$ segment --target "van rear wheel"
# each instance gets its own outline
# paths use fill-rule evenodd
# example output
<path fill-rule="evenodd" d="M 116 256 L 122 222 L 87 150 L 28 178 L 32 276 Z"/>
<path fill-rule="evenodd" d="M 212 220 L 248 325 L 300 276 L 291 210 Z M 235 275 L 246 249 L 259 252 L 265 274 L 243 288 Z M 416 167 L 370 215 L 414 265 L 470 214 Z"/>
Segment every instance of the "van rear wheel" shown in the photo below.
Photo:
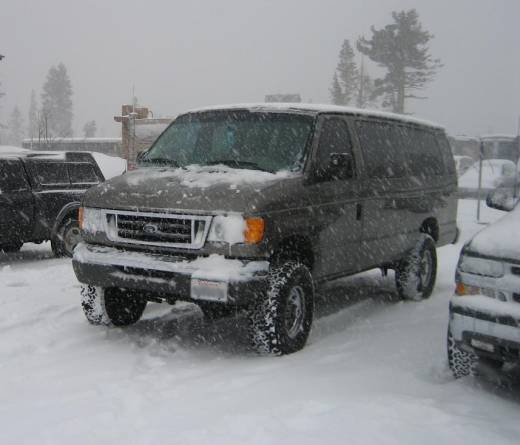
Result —
<path fill-rule="evenodd" d="M 395 271 L 395 279 L 398 292 L 401 298 L 410 300 L 419 301 L 427 298 L 432 294 L 436 279 L 437 267 L 437 259 L 435 243 L 432 237 L 423 233 L 416 245 L 398 265 Z"/>

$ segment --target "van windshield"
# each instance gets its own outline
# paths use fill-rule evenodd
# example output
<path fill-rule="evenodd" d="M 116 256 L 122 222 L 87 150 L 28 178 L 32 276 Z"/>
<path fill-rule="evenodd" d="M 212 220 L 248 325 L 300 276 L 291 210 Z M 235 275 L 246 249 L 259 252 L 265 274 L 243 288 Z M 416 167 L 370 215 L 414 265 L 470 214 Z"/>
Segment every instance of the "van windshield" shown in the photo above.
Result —
<path fill-rule="evenodd" d="M 221 164 L 236 168 L 254 169 L 272 172 L 284 170 L 300 171 L 303 166 L 307 145 L 311 135 L 314 118 L 309 115 L 238 110 L 239 111 L 211 111 L 186 114 L 178 117 L 156 141 L 149 151 L 145 153 L 139 161 L 141 166 L 170 165 L 176 167 L 185 167 L 189 165 L 199 165 L 204 166 Z"/>

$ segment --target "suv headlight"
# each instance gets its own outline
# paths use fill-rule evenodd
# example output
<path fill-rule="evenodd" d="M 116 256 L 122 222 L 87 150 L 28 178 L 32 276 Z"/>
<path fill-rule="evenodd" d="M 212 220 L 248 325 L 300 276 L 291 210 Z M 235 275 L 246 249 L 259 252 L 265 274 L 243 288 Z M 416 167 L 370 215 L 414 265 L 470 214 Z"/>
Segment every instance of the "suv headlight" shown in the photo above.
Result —
<path fill-rule="evenodd" d="M 98 232 L 106 232 L 106 222 L 104 219 L 104 215 L 101 209 L 92 208 L 84 207 L 79 208 L 79 225 L 81 229 L 85 232 L 92 234 L 96 234 Z"/>
<path fill-rule="evenodd" d="M 472 274 L 489 277 L 498 278 L 504 275 L 504 264 L 498 261 L 475 257 L 463 255 L 460 260 L 459 265 L 460 271 Z"/>
<path fill-rule="evenodd" d="M 250 244 L 256 244 L 263 240 L 265 224 L 263 219 L 258 217 L 246 218 L 239 214 L 223 216 L 219 215 L 213 218 L 208 236 L 208 241 L 225 242 L 231 244 L 245 243 Z"/>

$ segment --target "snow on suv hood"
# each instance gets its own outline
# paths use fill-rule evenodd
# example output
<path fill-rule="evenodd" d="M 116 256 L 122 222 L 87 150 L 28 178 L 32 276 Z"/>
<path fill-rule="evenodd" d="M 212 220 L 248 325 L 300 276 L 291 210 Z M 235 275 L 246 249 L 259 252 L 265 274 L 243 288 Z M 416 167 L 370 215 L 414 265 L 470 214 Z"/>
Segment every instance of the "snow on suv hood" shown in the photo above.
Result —
<path fill-rule="evenodd" d="M 484 255 L 507 259 L 520 260 L 520 205 L 517 205 L 513 210 L 494 223 L 488 226 L 476 234 L 471 240 L 466 249 L 479 254 Z"/>
<path fill-rule="evenodd" d="M 86 194 L 83 202 L 84 206 L 113 209 L 182 209 L 206 212 L 217 210 L 254 212 L 262 199 L 269 194 L 264 190 L 269 187 L 276 187 L 283 179 L 298 178 L 298 174 L 285 171 L 274 173 L 255 170 L 237 169 L 218 165 L 216 166 L 191 166 L 187 168 L 163 168 L 145 167 L 115 178 L 89 190 Z"/>

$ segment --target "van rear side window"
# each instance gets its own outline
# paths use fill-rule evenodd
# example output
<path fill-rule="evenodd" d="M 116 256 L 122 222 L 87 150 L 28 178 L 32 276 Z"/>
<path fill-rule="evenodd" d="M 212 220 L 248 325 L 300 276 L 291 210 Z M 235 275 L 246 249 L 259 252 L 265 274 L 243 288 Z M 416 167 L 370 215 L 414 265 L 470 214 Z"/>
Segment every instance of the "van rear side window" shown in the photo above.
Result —
<path fill-rule="evenodd" d="M 363 121 L 357 121 L 357 131 L 361 146 L 366 169 L 368 177 L 377 178 L 396 178 L 404 176 L 406 172 L 402 151 L 402 142 L 396 126 L 383 123 Z"/>
<path fill-rule="evenodd" d="M 418 128 L 404 127 L 400 127 L 400 133 L 406 161 L 409 171 L 412 176 L 433 176 L 444 174 L 443 158 L 434 133 Z"/>

